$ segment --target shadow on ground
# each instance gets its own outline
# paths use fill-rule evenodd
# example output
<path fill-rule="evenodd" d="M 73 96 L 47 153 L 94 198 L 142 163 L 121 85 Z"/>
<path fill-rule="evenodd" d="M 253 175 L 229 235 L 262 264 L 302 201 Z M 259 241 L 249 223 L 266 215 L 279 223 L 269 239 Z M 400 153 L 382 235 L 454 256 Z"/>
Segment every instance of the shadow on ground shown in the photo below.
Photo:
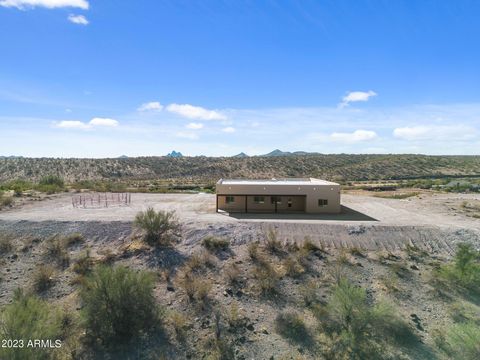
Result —
<path fill-rule="evenodd" d="M 342 205 L 340 214 L 318 214 L 296 213 L 235 213 L 219 212 L 222 214 L 241 220 L 257 219 L 260 220 L 264 219 L 267 220 L 316 220 L 339 221 L 378 221 L 378 220 L 348 207 Z"/>

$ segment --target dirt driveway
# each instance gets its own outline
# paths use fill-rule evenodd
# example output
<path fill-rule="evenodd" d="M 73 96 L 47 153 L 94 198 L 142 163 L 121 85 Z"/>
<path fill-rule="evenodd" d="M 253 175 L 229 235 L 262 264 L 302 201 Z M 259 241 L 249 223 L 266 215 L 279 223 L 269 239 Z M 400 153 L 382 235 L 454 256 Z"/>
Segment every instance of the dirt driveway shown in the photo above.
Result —
<path fill-rule="evenodd" d="M 344 224 L 348 225 L 359 224 L 369 224 L 403 226 L 432 226 L 475 229 L 480 231 L 480 220 L 466 216 L 457 210 L 462 201 L 480 199 L 480 195 L 466 194 L 443 194 L 429 193 L 406 199 L 386 199 L 363 195 L 346 194 L 342 195 L 343 214 L 337 215 L 267 215 L 252 214 L 231 216 L 215 213 L 215 195 L 202 193 L 196 194 L 147 194 L 133 193 L 131 197 L 131 205 L 93 209 L 76 208 L 72 206 L 71 194 L 62 194 L 43 201 L 33 201 L 19 208 L 0 212 L 0 220 L 55 221 L 132 221 L 138 211 L 143 210 L 151 206 L 158 210 L 175 210 L 179 218 L 185 223 L 209 224 L 214 223 L 251 222 L 313 223 Z"/>

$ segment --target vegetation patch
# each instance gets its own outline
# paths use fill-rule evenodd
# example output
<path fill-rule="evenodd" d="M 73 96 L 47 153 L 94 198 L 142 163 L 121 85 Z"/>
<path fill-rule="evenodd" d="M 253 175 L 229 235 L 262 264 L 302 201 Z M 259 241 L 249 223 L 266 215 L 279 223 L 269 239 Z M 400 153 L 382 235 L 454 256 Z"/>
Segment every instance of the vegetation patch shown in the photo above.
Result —
<path fill-rule="evenodd" d="M 5 340 L 10 339 L 21 340 L 25 346 L 16 348 L 5 346 L 0 347 L 0 358 L 4 359 L 19 360 L 48 360 L 57 358 L 61 359 L 61 348 L 42 348 L 28 347 L 28 342 L 36 339 L 51 340 L 55 346 L 55 341 L 60 341 L 64 340 L 63 316 L 61 312 L 51 305 L 46 302 L 32 295 L 25 295 L 22 291 L 18 290 L 14 294 L 13 302 L 5 307 L 0 315 L 2 325 L 0 328 L 0 338 Z"/>
<path fill-rule="evenodd" d="M 213 236 L 206 236 L 202 241 L 202 245 L 207 249 L 210 251 L 224 251 L 228 249 L 230 245 L 230 241 L 228 239 L 220 238 Z"/>
<path fill-rule="evenodd" d="M 171 245 L 172 241 L 179 235 L 180 227 L 174 212 L 172 211 L 156 211 L 150 207 L 146 211 L 142 211 L 137 214 L 135 218 L 134 225 L 139 229 L 144 232 L 144 238 L 147 243 L 151 245 L 167 246 Z"/>
<path fill-rule="evenodd" d="M 159 323 L 161 312 L 154 297 L 154 280 L 152 275 L 141 271 L 137 272 L 123 267 L 98 266 L 81 288 L 80 295 L 83 304 L 82 315 L 86 327 L 87 335 L 94 344 L 99 344 L 107 348 L 116 349 L 130 345 L 134 341 L 144 335 L 149 335 Z"/>

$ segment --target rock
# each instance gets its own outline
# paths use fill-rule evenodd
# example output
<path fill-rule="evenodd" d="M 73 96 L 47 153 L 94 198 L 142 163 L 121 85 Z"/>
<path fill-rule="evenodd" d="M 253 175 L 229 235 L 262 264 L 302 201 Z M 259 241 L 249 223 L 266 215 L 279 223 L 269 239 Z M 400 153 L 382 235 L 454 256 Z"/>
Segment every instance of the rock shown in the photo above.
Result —
<path fill-rule="evenodd" d="M 171 285 L 167 285 L 167 291 L 174 292 L 175 290 L 175 288 Z"/>
<path fill-rule="evenodd" d="M 254 331 L 254 327 L 253 324 L 249 323 L 251 324 L 249 324 L 246 326 L 247 330 L 252 331 Z"/>
<path fill-rule="evenodd" d="M 261 332 L 263 334 L 269 335 L 267 334 L 269 334 L 268 330 L 264 327 L 262 327 Z"/>
<path fill-rule="evenodd" d="M 422 325 L 421 326 L 421 321 L 417 314 L 411 314 L 410 316 L 412 320 L 415 324 L 418 330 L 423 331 L 424 331 L 424 329 Z"/>
<path fill-rule="evenodd" d="M 414 264 L 413 264 L 409 267 L 413 270 L 419 270 L 418 266 Z"/>

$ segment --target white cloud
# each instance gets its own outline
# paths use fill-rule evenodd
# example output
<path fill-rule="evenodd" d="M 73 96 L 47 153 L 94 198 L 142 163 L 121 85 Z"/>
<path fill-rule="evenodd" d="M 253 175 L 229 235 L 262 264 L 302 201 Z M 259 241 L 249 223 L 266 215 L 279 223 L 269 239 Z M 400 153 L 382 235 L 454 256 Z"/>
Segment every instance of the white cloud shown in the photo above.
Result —
<path fill-rule="evenodd" d="M 198 139 L 199 137 L 196 133 L 188 132 L 177 132 L 176 135 L 178 137 L 187 139 L 194 140 Z"/>
<path fill-rule="evenodd" d="M 158 102 L 149 102 L 141 105 L 137 110 L 141 112 L 150 111 L 160 111 L 163 109 L 163 105 L 162 105 Z"/>
<path fill-rule="evenodd" d="M 85 10 L 89 9 L 89 2 L 86 0 L 0 0 L 0 6 L 5 7 L 14 7 L 22 10 L 24 9 L 38 7 L 43 7 L 51 9 L 55 8 L 72 7 L 79 8 Z"/>
<path fill-rule="evenodd" d="M 188 124 L 185 126 L 189 129 L 196 130 L 201 129 L 205 126 L 201 123 L 197 123 L 193 122 Z"/>
<path fill-rule="evenodd" d="M 82 15 L 77 15 L 71 14 L 68 16 L 68 20 L 71 22 L 75 24 L 84 25 L 88 25 L 89 23 L 89 22 L 86 17 Z"/>
<path fill-rule="evenodd" d="M 233 133 L 237 130 L 235 128 L 231 127 L 226 127 L 222 129 L 223 132 L 228 133 Z"/>
<path fill-rule="evenodd" d="M 350 92 L 342 98 L 342 102 L 340 104 L 341 108 L 342 107 L 348 106 L 351 102 L 364 102 L 368 101 L 371 97 L 378 96 L 376 95 L 378 94 L 371 90 L 367 92 L 358 91 Z"/>
<path fill-rule="evenodd" d="M 221 113 L 215 110 L 211 110 L 200 107 L 187 104 L 176 104 L 174 103 L 167 106 L 166 109 L 168 111 L 190 119 L 213 120 L 225 120 L 228 118 Z"/>
<path fill-rule="evenodd" d="M 89 127 L 89 125 L 85 123 L 80 121 L 66 120 L 64 121 L 59 121 L 61 122 L 54 123 L 54 127 L 58 128 L 69 129 L 88 129 Z"/>
<path fill-rule="evenodd" d="M 427 140 L 468 140 L 474 138 L 477 134 L 477 130 L 471 126 L 461 125 L 423 125 L 417 126 L 395 128 L 393 132 L 394 137 L 404 140 L 412 141 Z"/>
<path fill-rule="evenodd" d="M 101 118 L 95 117 L 97 118 L 93 118 L 89 123 L 90 126 L 94 126 L 113 127 L 117 127 L 119 124 L 120 123 L 116 120 L 108 118 Z"/>
<path fill-rule="evenodd" d="M 87 123 L 81 121 L 73 120 L 66 120 L 58 122 L 54 122 L 53 126 L 56 128 L 69 129 L 77 129 L 86 130 L 91 129 L 95 127 L 116 127 L 120 124 L 117 120 L 106 118 L 97 118 L 92 119 Z"/>
<path fill-rule="evenodd" d="M 355 130 L 354 132 L 350 133 L 340 133 L 336 132 L 331 134 L 330 136 L 331 140 L 336 141 L 350 143 L 365 141 L 372 140 L 376 138 L 377 138 L 377 136 L 376 132 L 367 130 Z"/>

